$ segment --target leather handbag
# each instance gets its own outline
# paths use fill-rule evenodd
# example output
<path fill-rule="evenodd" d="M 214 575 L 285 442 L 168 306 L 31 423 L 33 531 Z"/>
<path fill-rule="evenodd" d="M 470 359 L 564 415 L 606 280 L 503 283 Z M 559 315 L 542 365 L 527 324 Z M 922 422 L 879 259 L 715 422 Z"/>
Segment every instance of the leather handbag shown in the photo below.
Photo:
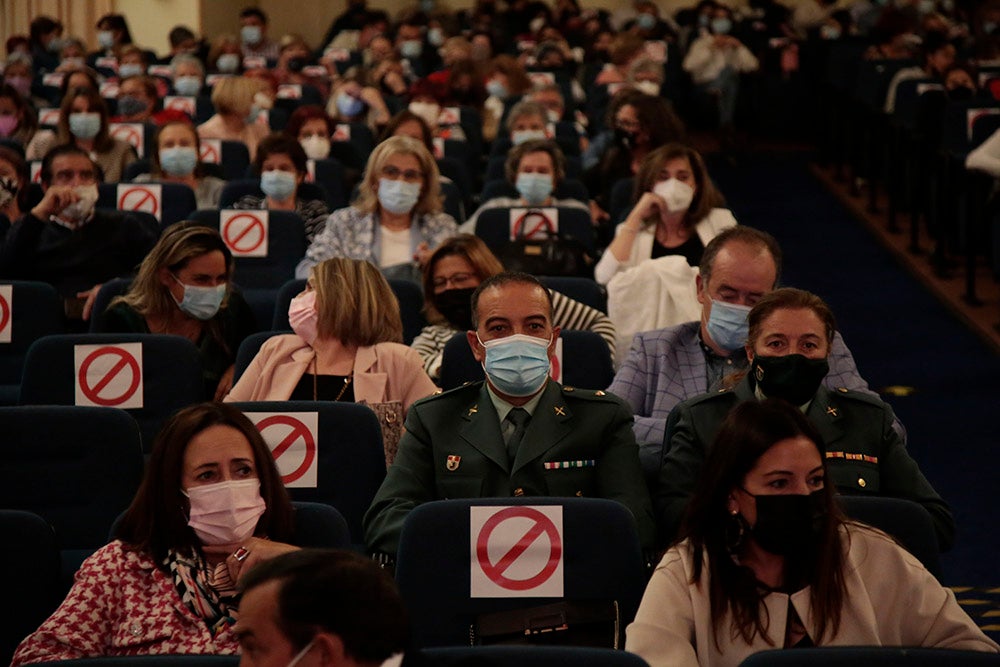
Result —
<path fill-rule="evenodd" d="M 517 237 L 503 248 L 499 258 L 507 270 L 520 271 L 534 275 L 592 277 L 594 260 L 583 243 L 572 236 L 559 232 L 545 214 L 539 210 L 532 209 L 524 213 L 516 223 Z M 537 221 L 538 227 L 526 234 L 526 229 Z"/>
<path fill-rule="evenodd" d="M 618 649 L 621 645 L 621 628 L 619 606 L 616 600 L 564 600 L 552 604 L 481 614 L 470 628 L 470 644 L 475 645 L 490 645 L 495 644 L 536 645 L 543 644 L 580 646 Z"/>

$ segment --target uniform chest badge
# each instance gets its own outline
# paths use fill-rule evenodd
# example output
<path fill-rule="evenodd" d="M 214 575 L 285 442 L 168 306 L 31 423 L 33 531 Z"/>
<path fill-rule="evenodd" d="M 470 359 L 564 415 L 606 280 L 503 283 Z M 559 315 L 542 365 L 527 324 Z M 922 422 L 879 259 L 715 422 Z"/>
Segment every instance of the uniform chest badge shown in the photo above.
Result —
<path fill-rule="evenodd" d="M 455 455 L 448 455 L 446 462 L 446 467 L 448 471 L 454 471 L 458 469 L 461 461 L 461 456 Z"/>

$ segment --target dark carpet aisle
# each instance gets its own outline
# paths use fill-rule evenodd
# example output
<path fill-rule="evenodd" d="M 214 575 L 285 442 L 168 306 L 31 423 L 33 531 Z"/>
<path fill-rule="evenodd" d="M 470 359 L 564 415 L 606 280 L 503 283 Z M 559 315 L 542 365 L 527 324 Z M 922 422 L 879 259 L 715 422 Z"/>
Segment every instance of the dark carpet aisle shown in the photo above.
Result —
<path fill-rule="evenodd" d="M 839 201 L 808 171 L 807 154 L 751 155 L 734 165 L 710 158 L 708 167 L 739 222 L 772 232 L 786 253 L 782 284 L 815 291 L 831 305 L 843 337 L 853 353 L 863 378 L 890 403 L 908 430 L 909 450 L 929 480 L 952 508 L 957 526 L 956 547 L 942 557 L 945 584 L 955 587 L 968 611 L 991 630 L 1000 630 L 1000 540 L 998 503 L 1000 482 L 1000 357 L 969 331 L 895 261 Z M 913 388 L 892 395 L 883 391 L 888 387 Z"/>

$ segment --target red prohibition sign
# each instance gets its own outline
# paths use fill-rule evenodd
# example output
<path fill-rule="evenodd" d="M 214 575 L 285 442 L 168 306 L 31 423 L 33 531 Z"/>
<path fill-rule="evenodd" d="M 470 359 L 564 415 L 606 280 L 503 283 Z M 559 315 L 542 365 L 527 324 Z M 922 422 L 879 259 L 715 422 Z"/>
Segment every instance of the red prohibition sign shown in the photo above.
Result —
<path fill-rule="evenodd" d="M 231 217 L 226 223 L 223 232 L 223 237 L 225 242 L 230 248 L 234 252 L 246 254 L 254 251 L 261 246 L 266 238 L 266 232 L 263 224 L 260 219 L 250 214 L 241 214 Z M 247 226 L 234 236 L 232 234 L 234 222 L 247 217 L 250 221 Z M 258 237 L 257 241 L 246 247 L 240 247 L 240 242 L 244 240 L 255 228 L 258 232 Z"/>
<path fill-rule="evenodd" d="M 560 381 L 560 361 L 558 356 L 552 355 L 550 358 L 550 377 L 557 381 Z"/>
<path fill-rule="evenodd" d="M 153 192 L 145 188 L 138 187 L 125 190 L 119 199 L 118 206 L 119 210 L 145 211 L 144 206 L 146 206 L 147 202 L 151 203 L 151 208 L 148 212 L 154 215 L 158 214 L 158 202 Z M 132 195 L 139 195 L 137 197 Z"/>
<path fill-rule="evenodd" d="M 212 145 L 207 143 L 202 146 L 200 159 L 204 162 L 216 164 L 222 161 L 218 150 Z"/>
<path fill-rule="evenodd" d="M 0 296 L 0 332 L 4 331 L 10 322 L 11 311 L 10 306 L 1 293 Z"/>
<path fill-rule="evenodd" d="M 124 140 L 134 147 L 137 148 L 141 146 L 142 140 L 141 134 L 133 128 L 126 126 L 117 126 L 110 133 L 116 138 Z"/>
<path fill-rule="evenodd" d="M 525 213 L 515 222 L 514 231 L 514 237 L 533 238 L 535 234 L 543 230 L 549 233 L 554 232 L 552 222 L 540 211 L 533 210 Z M 533 228 L 528 228 L 528 221 L 538 219 L 538 223 Z"/>
<path fill-rule="evenodd" d="M 286 425 L 291 427 L 291 432 L 271 450 L 275 461 L 301 437 L 305 441 L 306 451 L 303 461 L 297 469 L 282 477 L 283 483 L 288 484 L 296 481 L 302 477 L 311 466 L 316 457 L 316 442 L 307 426 L 296 419 L 286 415 L 275 415 L 259 421 L 256 428 L 262 433 L 267 428 L 274 425 Z"/>
<path fill-rule="evenodd" d="M 88 400 L 100 406 L 111 407 L 118 405 L 131 398 L 140 384 L 141 376 L 139 365 L 133 356 L 120 348 L 110 346 L 106 346 L 96 350 L 86 357 L 79 367 L 78 380 L 81 390 Z M 88 369 L 95 360 L 104 355 L 113 355 L 118 357 L 119 361 L 94 386 L 89 386 L 87 380 Z M 101 398 L 99 394 L 119 373 L 127 368 L 131 371 L 132 379 L 130 386 L 119 396 L 106 398 Z"/>
<path fill-rule="evenodd" d="M 485 575 L 497 585 L 508 590 L 519 591 L 529 590 L 543 584 L 553 573 L 558 566 L 562 553 L 561 538 L 557 529 L 549 517 L 536 509 L 529 507 L 508 507 L 497 512 L 484 523 L 476 542 L 476 553 L 478 561 Z M 490 561 L 488 550 L 488 542 L 493 531 L 501 522 L 514 517 L 526 518 L 535 522 L 520 540 L 504 555 L 494 563 Z M 526 579 L 511 579 L 504 574 L 515 561 L 526 551 L 529 546 L 543 535 L 547 535 L 550 543 L 550 551 L 548 561 L 538 573 Z"/>

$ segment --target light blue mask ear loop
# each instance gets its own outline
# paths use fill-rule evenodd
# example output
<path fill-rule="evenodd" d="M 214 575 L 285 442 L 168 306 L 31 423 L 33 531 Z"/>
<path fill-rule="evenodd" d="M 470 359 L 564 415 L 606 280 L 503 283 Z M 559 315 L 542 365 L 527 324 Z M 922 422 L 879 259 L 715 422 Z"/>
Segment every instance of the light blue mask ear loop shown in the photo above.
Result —
<path fill-rule="evenodd" d="M 303 649 L 298 652 L 286 666 L 287 667 L 295 667 L 314 645 L 315 641 L 314 637 Z"/>

